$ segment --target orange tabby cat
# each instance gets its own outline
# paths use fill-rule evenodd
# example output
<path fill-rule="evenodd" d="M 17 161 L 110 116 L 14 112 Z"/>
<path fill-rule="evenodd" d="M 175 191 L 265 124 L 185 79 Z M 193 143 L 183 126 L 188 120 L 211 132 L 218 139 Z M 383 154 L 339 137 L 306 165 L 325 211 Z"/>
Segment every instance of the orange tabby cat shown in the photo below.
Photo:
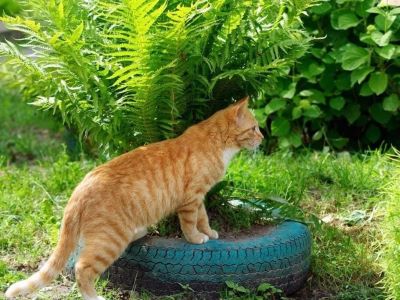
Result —
<path fill-rule="evenodd" d="M 30 293 L 46 285 L 61 272 L 68 258 L 81 240 L 83 247 L 75 267 L 76 279 L 84 300 L 97 300 L 105 298 L 97 296 L 94 286 L 94 279 L 109 267 L 121 254 L 130 242 L 145 235 L 147 226 L 157 223 L 161 218 L 173 212 L 178 212 L 181 228 L 187 241 L 198 244 L 204 243 L 210 239 L 218 239 L 218 233 L 210 228 L 208 218 L 203 201 L 205 194 L 222 178 L 233 155 L 243 148 L 253 149 L 259 145 L 263 137 L 253 116 L 247 108 L 248 97 L 216 113 L 208 119 L 189 128 L 180 137 L 141 147 L 115 158 L 91 171 L 75 189 L 65 210 L 59 241 L 52 255 L 42 268 L 28 279 L 13 284 L 6 292 L 7 298 Z"/>

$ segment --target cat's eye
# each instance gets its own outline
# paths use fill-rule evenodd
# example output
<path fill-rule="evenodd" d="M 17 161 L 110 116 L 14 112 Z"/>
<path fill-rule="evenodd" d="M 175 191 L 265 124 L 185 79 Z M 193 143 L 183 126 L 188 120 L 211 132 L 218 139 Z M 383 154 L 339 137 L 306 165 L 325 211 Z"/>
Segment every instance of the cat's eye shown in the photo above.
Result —
<path fill-rule="evenodd" d="M 257 126 L 253 126 L 252 129 L 254 131 L 256 131 Z"/>

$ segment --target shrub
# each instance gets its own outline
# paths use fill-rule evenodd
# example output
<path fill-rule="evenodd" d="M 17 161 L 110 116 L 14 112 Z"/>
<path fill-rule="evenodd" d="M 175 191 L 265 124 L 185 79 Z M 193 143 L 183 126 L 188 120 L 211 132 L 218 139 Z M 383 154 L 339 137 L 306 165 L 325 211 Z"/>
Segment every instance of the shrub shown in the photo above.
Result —
<path fill-rule="evenodd" d="M 384 139 L 396 143 L 400 126 L 400 117 L 399 113 L 400 103 L 399 95 L 400 89 L 400 48 L 398 44 L 400 37 L 400 8 L 376 7 L 376 0 L 334 0 L 326 1 L 309 9 L 309 17 L 303 21 L 307 31 L 318 37 L 307 55 L 299 61 L 291 70 L 291 78 L 281 78 L 275 89 L 270 91 L 268 101 L 260 100 L 257 104 L 257 116 L 274 138 L 272 144 L 277 140 L 280 147 L 298 147 L 303 144 L 326 145 L 339 149 L 348 146 L 363 145 L 379 145 Z"/>
<path fill-rule="evenodd" d="M 266 93 L 276 78 L 289 70 L 289 66 L 306 51 L 310 37 L 300 27 L 300 15 L 317 0 L 264 1 L 220 0 L 207 1 L 109 0 L 88 1 L 78 0 L 29 0 L 26 4 L 30 9 L 25 17 L 4 17 L 0 19 L 11 27 L 26 34 L 24 46 L 33 50 L 34 56 L 24 55 L 11 43 L 0 43 L 0 54 L 5 58 L 16 83 L 20 88 L 28 101 L 43 109 L 50 109 L 78 132 L 81 137 L 89 136 L 94 144 L 106 148 L 122 150 L 145 143 L 175 136 L 190 124 L 199 120 L 225 105 L 234 98 L 238 98 L 246 94 L 259 95 Z"/>

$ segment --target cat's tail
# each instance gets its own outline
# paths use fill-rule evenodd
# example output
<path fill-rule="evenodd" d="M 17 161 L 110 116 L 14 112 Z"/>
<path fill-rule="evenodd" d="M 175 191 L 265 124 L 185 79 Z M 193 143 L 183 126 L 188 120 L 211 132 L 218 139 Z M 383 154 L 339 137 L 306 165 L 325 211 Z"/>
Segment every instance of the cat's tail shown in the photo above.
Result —
<path fill-rule="evenodd" d="M 5 294 L 5 298 L 13 298 L 15 297 L 29 294 L 47 285 L 56 278 L 58 274 L 62 271 L 70 255 L 74 250 L 78 243 L 79 239 L 79 225 L 80 213 L 77 211 L 72 213 L 70 208 L 64 215 L 63 223 L 62 223 L 59 241 L 54 251 L 46 263 L 40 269 L 40 270 L 27 279 L 12 284 L 7 290 Z"/>

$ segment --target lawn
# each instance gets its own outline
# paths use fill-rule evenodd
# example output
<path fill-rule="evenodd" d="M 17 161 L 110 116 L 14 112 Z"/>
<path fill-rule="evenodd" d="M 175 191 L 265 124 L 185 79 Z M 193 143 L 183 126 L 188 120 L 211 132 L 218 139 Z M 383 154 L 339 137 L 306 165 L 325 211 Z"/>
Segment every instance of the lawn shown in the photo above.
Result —
<path fill-rule="evenodd" d="M 272 199 L 283 199 L 289 203 L 282 210 L 281 214 L 298 218 L 310 224 L 314 239 L 312 273 L 304 290 L 300 291 L 293 299 L 387 299 L 381 283 L 383 268 L 379 262 L 381 251 L 381 223 L 384 217 L 387 194 L 383 192 L 394 174 L 393 165 L 387 157 L 378 151 L 359 153 L 314 152 L 309 149 L 295 154 L 288 152 L 277 152 L 267 156 L 260 153 L 242 153 L 234 160 L 229 168 L 226 178 L 233 183 L 232 195 L 239 197 L 250 193 Z M 0 297 L 9 284 L 30 274 L 48 257 L 56 242 L 63 209 L 73 188 L 94 165 L 101 163 L 100 159 L 95 160 L 83 156 L 77 160 L 71 160 L 67 154 L 64 145 L 64 130 L 47 116 L 20 102 L 14 96 L 0 94 L 0 205 L 0 258 Z M 75 285 L 66 276 L 61 276 L 52 286 L 40 292 L 38 299 L 80 299 Z M 151 295 L 113 289 L 108 286 L 106 281 L 100 280 L 98 285 L 107 299 L 152 299 Z M 167 299 L 181 299 L 186 297 L 183 293 Z M 253 296 L 239 294 L 236 297 L 249 299 Z"/>

